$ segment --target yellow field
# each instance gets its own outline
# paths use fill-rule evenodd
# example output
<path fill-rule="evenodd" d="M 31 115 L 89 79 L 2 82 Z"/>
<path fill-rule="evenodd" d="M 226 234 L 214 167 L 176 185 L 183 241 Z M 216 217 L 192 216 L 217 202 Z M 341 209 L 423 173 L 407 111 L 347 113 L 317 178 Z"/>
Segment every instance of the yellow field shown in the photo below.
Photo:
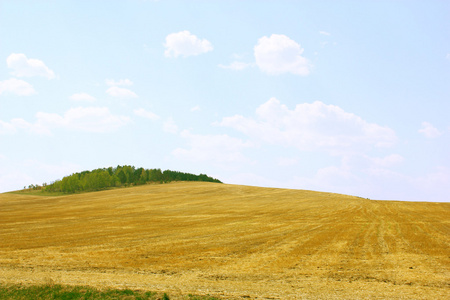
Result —
<path fill-rule="evenodd" d="M 355 299 L 375 298 L 406 299 L 450 299 L 450 203 L 424 203 L 377 201 L 342 195 L 307 191 L 263 188 L 210 183 L 189 182 L 142 186 L 91 193 L 53 197 L 11 194 L 0 194 L 0 283 L 21 283 L 32 284 L 53 283 L 165 291 L 173 295 L 190 294 L 208 294 L 229 299 L 251 298 L 256 299 Z"/>

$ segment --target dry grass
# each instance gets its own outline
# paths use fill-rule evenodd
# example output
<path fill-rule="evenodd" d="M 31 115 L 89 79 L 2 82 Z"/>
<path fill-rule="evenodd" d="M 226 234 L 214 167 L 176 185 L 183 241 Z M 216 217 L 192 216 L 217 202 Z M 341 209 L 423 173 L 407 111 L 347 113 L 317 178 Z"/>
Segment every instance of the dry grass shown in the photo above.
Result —
<path fill-rule="evenodd" d="M 275 189 L 197 182 L 144 186 L 83 194 L 53 197 L 30 195 L 0 194 L 0 283 L 91 285 L 95 287 L 126 288 L 168 292 L 173 295 L 208 294 L 225 298 L 294 299 L 390 298 L 395 299 L 450 299 L 450 203 L 421 203 L 382 201 L 374 201 L 343 195 L 296 190 Z"/>

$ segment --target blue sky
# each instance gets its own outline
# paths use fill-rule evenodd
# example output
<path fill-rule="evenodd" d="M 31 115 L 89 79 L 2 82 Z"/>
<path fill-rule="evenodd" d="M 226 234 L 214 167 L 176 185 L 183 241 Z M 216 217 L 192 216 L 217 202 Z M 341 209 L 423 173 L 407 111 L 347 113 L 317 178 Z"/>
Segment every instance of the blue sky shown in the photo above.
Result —
<path fill-rule="evenodd" d="M 374 199 L 420 201 L 450 201 L 450 2 L 446 1 L 152 1 L 24 1 L 0 0 L 0 192 L 19 189 L 26 185 L 53 181 L 71 173 L 95 168 L 129 164 L 139 167 L 169 169 L 195 173 L 205 173 L 226 183 L 314 190 L 342 193 Z"/>

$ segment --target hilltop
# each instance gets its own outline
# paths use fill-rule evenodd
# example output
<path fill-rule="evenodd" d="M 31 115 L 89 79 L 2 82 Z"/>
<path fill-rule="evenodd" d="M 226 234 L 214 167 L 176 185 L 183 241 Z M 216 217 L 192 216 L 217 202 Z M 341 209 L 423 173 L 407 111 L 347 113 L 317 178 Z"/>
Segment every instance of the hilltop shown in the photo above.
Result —
<path fill-rule="evenodd" d="M 123 166 L 118 165 L 117 167 L 101 168 L 90 171 L 85 171 L 71 174 L 70 176 L 66 176 L 49 184 L 45 183 L 41 186 L 37 185 L 30 185 L 27 190 L 40 190 L 44 192 L 57 193 L 71 193 L 97 191 L 114 187 L 125 187 L 157 182 L 164 183 L 175 181 L 200 181 L 221 183 L 221 181 L 204 174 L 197 175 L 178 171 L 155 169 L 145 169 L 127 165 Z"/>
<path fill-rule="evenodd" d="M 419 203 L 369 200 L 345 195 L 299 190 L 264 188 L 203 182 L 173 182 L 168 184 L 145 185 L 89 193 L 54 196 L 44 196 L 17 194 L 0 194 L 0 283 L 42 284 L 47 283 L 137 289 L 168 292 L 172 295 L 208 294 L 229 299 L 354 299 L 374 298 L 395 299 L 444 299 L 450 297 L 450 203 Z"/>

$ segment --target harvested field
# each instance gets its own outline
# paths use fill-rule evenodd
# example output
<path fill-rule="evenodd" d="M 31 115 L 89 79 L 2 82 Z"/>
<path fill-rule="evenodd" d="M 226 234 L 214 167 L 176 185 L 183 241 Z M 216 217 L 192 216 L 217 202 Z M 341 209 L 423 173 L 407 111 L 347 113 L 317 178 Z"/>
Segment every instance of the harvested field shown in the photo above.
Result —
<path fill-rule="evenodd" d="M 0 284 L 57 284 L 136 289 L 168 292 L 172 295 L 207 294 L 228 299 L 340 299 L 344 298 L 450 299 L 450 203 L 428 203 L 377 201 L 336 194 L 297 190 L 278 189 L 196 182 L 181 182 L 161 185 L 149 185 L 82 194 L 49 197 L 8 193 L 0 195 Z"/>

